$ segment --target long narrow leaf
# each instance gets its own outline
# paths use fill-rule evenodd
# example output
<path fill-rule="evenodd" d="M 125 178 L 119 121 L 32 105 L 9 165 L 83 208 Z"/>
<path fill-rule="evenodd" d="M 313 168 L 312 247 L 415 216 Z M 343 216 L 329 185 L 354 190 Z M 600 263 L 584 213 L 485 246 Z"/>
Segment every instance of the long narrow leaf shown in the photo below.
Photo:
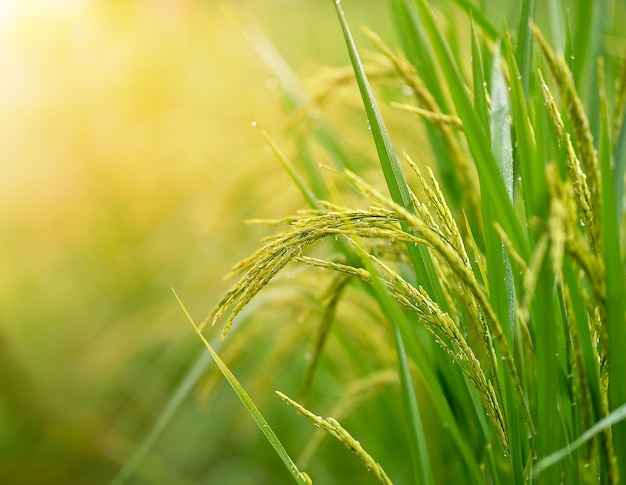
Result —
<path fill-rule="evenodd" d="M 535 4 L 535 0 L 523 0 L 522 4 L 521 15 L 518 28 L 517 51 L 516 58 L 520 73 L 524 92 L 527 94 L 530 80 L 530 72 L 532 59 L 533 45 L 532 33 L 530 29 L 530 25 L 534 18 Z"/>
<path fill-rule="evenodd" d="M 188 312 L 181 299 L 172 287 L 172 291 L 183 311 L 207 349 L 218 367 L 241 401 L 246 409 L 265 436 L 298 484 L 303 485 L 311 485 L 312 482 L 306 473 L 300 471 L 283 446 L 251 398 L 239 382 L 206 339 Z"/>
<path fill-rule="evenodd" d="M 529 255 L 529 249 L 526 237 L 518 221 L 493 155 L 490 149 L 489 138 L 482 125 L 467 92 L 465 84 L 458 67 L 450 51 L 444 36 L 439 28 L 429 7 L 424 0 L 417 0 L 416 4 L 442 69 L 450 86 L 450 92 L 459 115 L 463 122 L 464 130 L 468 143 L 476 164 L 481 182 L 481 189 L 483 197 L 489 197 L 493 202 L 497 220 L 507 232 L 517 252 L 526 260 Z M 489 223 L 485 218 L 485 224 Z"/>
<path fill-rule="evenodd" d="M 184 401 L 189 395 L 202 376 L 210 366 L 212 360 L 210 355 L 203 351 L 198 357 L 193 365 L 186 374 L 169 399 L 164 408 L 151 428 L 148 434 L 143 440 L 135 452 L 131 457 L 124 465 L 117 475 L 110 483 L 110 485 L 121 485 L 125 484 L 148 454 L 158 439 L 171 421 L 174 415 Z"/>
<path fill-rule="evenodd" d="M 497 44 L 492 65 L 491 80 L 491 109 L 490 126 L 492 150 L 502 177 L 509 199 L 513 201 L 513 150 L 509 120 L 510 116 L 510 107 L 508 89 L 502 71 L 499 45 Z M 489 272 L 490 299 L 504 324 L 512 349 L 515 345 L 514 336 L 520 333 L 515 331 L 516 291 L 511 263 L 503 243 L 493 225 L 485 227 L 487 260 Z M 520 415 L 509 378 L 504 378 L 504 386 L 507 397 L 506 401 L 509 429 L 509 439 L 513 445 L 511 449 L 514 477 L 519 484 L 523 479 L 523 455 L 524 451 L 520 437 L 520 422 L 513 417 Z"/>
<path fill-rule="evenodd" d="M 599 421 L 575 440 L 568 445 L 549 455 L 539 460 L 534 467 L 534 476 L 536 477 L 550 467 L 569 456 L 575 450 L 602 432 L 619 423 L 623 423 L 626 418 L 626 403 L 610 413 L 609 415 Z"/>
<path fill-rule="evenodd" d="M 413 206 L 409 191 L 379 109 L 372 91 L 339 0 L 335 1 L 335 5 L 359 88 L 375 143 L 379 159 L 392 200 L 406 209 L 412 212 Z M 435 299 L 443 306 L 445 302 L 440 282 L 427 249 L 420 245 L 416 248 L 413 244 L 407 243 L 407 249 L 417 275 L 424 279 L 423 284 L 427 291 L 434 295 Z M 403 230 L 411 232 L 404 223 Z"/>
<path fill-rule="evenodd" d="M 617 217 L 611 153 L 611 145 L 610 137 L 611 127 L 608 117 L 608 109 L 606 99 L 602 88 L 601 99 L 601 110 L 602 118 L 599 156 L 600 156 L 602 190 L 602 235 L 606 284 L 606 323 L 608 327 L 608 336 L 610 365 L 609 370 L 610 387 L 609 391 L 610 407 L 614 409 L 626 403 L 626 354 L 623 350 L 626 339 L 626 325 L 625 316 L 626 306 L 624 300 L 626 296 L 623 267 L 620 251 L 620 235 L 618 231 L 619 225 Z M 626 477 L 626 423 L 623 422 L 613 428 L 614 445 L 619 467 L 619 476 Z"/>
<path fill-rule="evenodd" d="M 363 254 L 364 250 L 361 250 L 361 258 L 364 265 L 372 276 L 372 284 L 382 311 L 387 317 L 393 329 L 396 348 L 404 408 L 408 418 L 408 430 L 411 453 L 415 476 L 415 483 L 433 484 L 434 482 L 428 451 L 427 441 L 425 436 L 418 403 L 412 377 L 407 359 L 401 331 L 401 327 L 406 324 L 405 317 L 389 295 L 367 256 Z"/>

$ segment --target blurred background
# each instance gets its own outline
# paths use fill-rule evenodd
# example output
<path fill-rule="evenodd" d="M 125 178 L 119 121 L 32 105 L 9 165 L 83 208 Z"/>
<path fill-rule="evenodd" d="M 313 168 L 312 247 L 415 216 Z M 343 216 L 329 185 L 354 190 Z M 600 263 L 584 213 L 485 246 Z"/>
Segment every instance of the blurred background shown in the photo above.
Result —
<path fill-rule="evenodd" d="M 326 65 L 339 66 L 348 62 L 331 2 L 288 0 L 223 1 L 177 0 L 80 1 L 76 0 L 1 0 L 0 9 L 0 395 L 0 482 L 13 484 L 108 483 L 131 458 L 202 351 L 201 343 L 184 317 L 168 286 L 171 282 L 195 318 L 201 320 L 229 287 L 222 277 L 233 263 L 249 254 L 271 230 L 243 225 L 245 218 L 286 216 L 305 204 L 250 122 L 257 119 L 291 155 L 283 98 L 272 75 L 243 34 L 247 25 L 254 24 L 272 41 L 297 74 L 307 77 Z M 220 376 L 211 368 L 184 402 L 127 483 L 194 483 L 233 484 L 289 483 L 289 476 Z M 229 360 L 255 398 L 272 401 L 264 409 L 296 453 L 307 440 L 293 426 L 311 427 L 274 398 L 271 368 L 262 384 L 253 371 L 276 344 L 258 333 L 226 341 L 224 351 Z M 381 32 L 390 29 L 384 1 L 348 2 L 354 27 L 364 23 Z M 303 312 L 286 304 L 281 312 L 256 311 L 256 319 L 274 325 Z M 362 466 L 342 458 L 335 461 L 348 475 Z M 303 367 L 303 342 L 295 369 Z M 322 465 L 338 476 L 332 460 Z"/>
<path fill-rule="evenodd" d="M 254 251 L 277 228 L 244 225 L 246 219 L 284 217 L 307 205 L 251 123 L 256 119 L 298 165 L 306 129 L 294 128 L 294 112 L 268 62 L 275 48 L 307 94 L 336 85 L 320 113 L 338 135 L 348 161 L 373 183 L 381 183 L 363 110 L 347 71 L 328 70 L 348 65 L 345 46 L 331 0 L 0 0 L 0 457 L 0 484 L 92 484 L 99 483 L 166 484 L 254 485 L 292 483 L 292 478 L 216 369 L 170 291 L 171 283 L 197 322 L 204 318 L 233 282 L 222 279 L 232 265 Z M 293 266 L 257 297 L 222 344 L 216 341 L 222 326 L 205 332 L 263 412 L 293 458 L 299 458 L 316 483 L 376 483 L 351 452 L 332 440 L 321 441 L 315 455 L 316 429 L 274 395 L 276 389 L 298 399 L 314 336 L 334 291 L 327 275 Z M 412 481 L 394 362 L 393 338 L 380 320 L 377 309 L 353 288 L 347 287 L 306 405 L 317 414 L 337 416 L 399 484 Z M 360 50 L 367 60 L 373 47 L 358 28 L 365 24 L 396 48 L 387 2 L 379 0 L 342 0 Z M 390 116 L 383 112 L 395 143 L 421 161 L 428 160 L 421 125 L 405 114 Z M 433 2 L 442 8 L 436 12 L 459 58 L 470 60 L 466 17 L 450 2 Z M 477 1 L 495 25 L 517 25 L 519 2 Z M 432 464 L 443 479 L 462 470 L 442 440 Z M 384 101 L 410 96 L 401 85 L 377 79 L 376 92 Z M 447 435 L 427 404 L 422 409 L 429 436 Z M 310 152 L 315 163 L 331 164 L 319 145 Z"/>

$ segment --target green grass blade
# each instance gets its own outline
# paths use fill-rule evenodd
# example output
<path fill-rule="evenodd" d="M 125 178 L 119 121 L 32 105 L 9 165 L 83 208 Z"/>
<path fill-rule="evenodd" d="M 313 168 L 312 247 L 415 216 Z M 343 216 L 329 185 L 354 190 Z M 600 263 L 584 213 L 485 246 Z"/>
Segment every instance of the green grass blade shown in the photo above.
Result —
<path fill-rule="evenodd" d="M 469 0 L 453 0 L 460 8 L 470 15 L 474 21 L 481 29 L 483 33 L 489 40 L 494 41 L 500 37 L 498 30 L 493 25 L 484 14 L 482 9 L 479 8 Z"/>
<path fill-rule="evenodd" d="M 552 35 L 552 44 L 556 53 L 565 53 L 565 34 L 566 30 L 565 23 L 565 17 L 563 14 L 562 0 L 548 0 L 547 3 L 548 13 Z"/>
<path fill-rule="evenodd" d="M 186 374 L 171 396 L 146 437 L 132 456 L 124 465 L 116 477 L 110 483 L 110 485 L 121 485 L 125 484 L 148 454 L 169 423 L 170 423 L 174 415 L 184 401 L 189 395 L 202 376 L 210 366 L 212 360 L 210 355 L 203 351 L 198 357 L 193 365 Z M 219 339 L 217 343 L 219 346 Z"/>
<path fill-rule="evenodd" d="M 172 291 L 183 311 L 191 324 L 209 352 L 214 361 L 253 419 L 281 459 L 297 483 L 301 485 L 309 485 L 312 483 L 307 474 L 300 471 L 285 449 L 282 444 L 250 397 L 234 375 L 222 360 L 204 336 L 197 326 L 179 297 L 172 286 Z"/>
<path fill-rule="evenodd" d="M 613 177 L 614 177 L 614 183 L 615 199 L 617 215 L 617 220 L 621 227 L 622 216 L 624 208 L 622 203 L 624 192 L 624 176 L 626 172 L 626 123 L 622 123 L 619 131 L 617 135 L 616 145 L 614 157 L 615 165 Z"/>
<path fill-rule="evenodd" d="M 401 46 L 408 60 L 416 69 L 443 112 L 448 112 L 448 100 L 444 92 L 436 69 L 431 68 L 436 65 L 436 60 L 427 40 L 426 35 L 419 21 L 413 0 L 390 0 L 390 7 L 391 13 L 395 24 Z"/>
<path fill-rule="evenodd" d="M 493 155 L 490 149 L 489 137 L 481 123 L 467 92 L 465 84 L 458 67 L 449 49 L 444 36 L 437 24 L 430 9 L 424 0 L 417 0 L 417 4 L 420 15 L 430 39 L 442 70 L 450 87 L 450 92 L 459 116 L 462 120 L 466 137 L 477 167 L 481 183 L 481 190 L 483 197 L 489 197 L 493 202 L 494 210 L 498 221 L 508 234 L 515 249 L 525 259 L 529 258 L 529 248 L 526 236 L 519 223 Z M 490 224 L 491 220 L 484 219 L 485 225 Z"/>
<path fill-rule="evenodd" d="M 501 60 L 498 46 L 496 46 L 491 75 L 491 116 L 490 120 L 491 148 L 506 190 L 509 200 L 513 201 L 513 154 L 509 116 L 510 112 L 508 90 L 500 65 Z M 487 242 L 492 241 L 495 245 L 487 244 L 487 254 L 489 274 L 489 283 L 491 300 L 503 323 L 508 323 L 508 328 L 505 324 L 505 334 L 508 329 L 509 342 L 512 341 L 513 327 L 515 320 L 515 288 L 511 264 L 502 242 L 494 226 L 489 224 L 486 219 L 485 233 L 493 233 L 486 236 Z"/>
<path fill-rule="evenodd" d="M 530 29 L 530 25 L 534 18 L 535 6 L 535 0 L 523 0 L 522 4 L 521 15 L 518 28 L 516 57 L 519 70 L 524 93 L 528 94 L 530 78 L 530 73 L 533 51 L 533 37 Z"/>
<path fill-rule="evenodd" d="M 590 102 L 591 89 L 596 80 L 596 61 L 600 52 L 601 36 L 606 16 L 609 11 L 607 0 L 596 0 L 592 1 L 577 0 L 575 10 L 575 30 L 572 36 L 572 52 L 569 60 L 575 83 L 584 101 Z M 588 104 L 587 108 L 597 113 L 598 105 L 592 106 Z M 597 97 L 597 90 L 593 90 L 593 95 Z M 594 118 L 591 112 L 589 118 Z"/>
<path fill-rule="evenodd" d="M 408 188 L 383 120 L 372 91 L 342 8 L 340 2 L 336 1 L 335 4 L 356 77 L 358 86 L 363 101 L 381 165 L 392 200 L 410 211 L 412 204 Z"/>
<path fill-rule="evenodd" d="M 504 332 L 508 339 L 510 347 L 514 349 L 514 340 L 516 319 L 516 290 L 511 263 L 501 238 L 493 225 L 486 224 L 485 229 L 486 250 L 489 281 L 490 299 L 503 324 Z M 509 198 L 512 202 L 514 181 L 513 170 L 513 150 L 509 120 L 510 108 L 508 88 L 502 72 L 499 45 L 496 45 L 491 74 L 491 116 L 490 121 L 491 147 Z M 506 396 L 506 409 L 509 437 L 511 444 L 511 458 L 515 480 L 519 483 L 523 482 L 524 452 L 520 435 L 521 420 L 517 419 L 520 415 L 510 379 L 506 376 L 500 377 L 502 387 Z M 491 204 L 488 199 L 484 204 Z M 493 210 L 488 208 L 487 214 Z"/>
<path fill-rule="evenodd" d="M 484 75 L 484 69 L 479 41 L 474 27 L 474 23 L 472 20 L 471 27 L 472 61 L 473 86 L 474 92 L 474 102 L 475 110 L 481 123 L 485 127 L 489 125 L 489 108 L 487 98 L 487 93 L 486 89 L 487 85 Z"/>
<path fill-rule="evenodd" d="M 502 72 L 500 64 L 501 60 L 499 47 L 497 44 L 492 65 L 491 80 L 491 122 L 490 126 L 491 136 L 491 147 L 501 176 L 504 182 L 506 191 L 509 198 L 512 202 L 513 196 L 513 154 L 510 125 L 509 120 L 510 110 L 508 88 Z"/>
<path fill-rule="evenodd" d="M 413 464 L 415 483 L 434 484 L 434 479 L 428 452 L 428 448 L 420 414 L 419 407 L 400 328 L 406 324 L 406 318 L 388 293 L 368 257 L 364 254 L 364 250 L 357 246 L 360 250 L 362 262 L 372 276 L 372 285 L 383 313 L 392 325 L 396 347 L 403 402 L 407 420 L 411 457 Z"/>
<path fill-rule="evenodd" d="M 532 219 L 533 216 L 545 217 L 547 213 L 547 190 L 545 178 L 545 165 L 537 155 L 537 148 L 533 130 L 533 124 L 530 118 L 528 101 L 530 98 L 526 96 L 516 60 L 511 46 L 507 38 L 505 42 L 505 54 L 510 75 L 512 123 L 515 134 L 516 157 L 519 167 L 517 171 L 520 175 L 523 189 L 523 198 L 526 214 L 526 220 Z M 531 242 L 534 239 L 531 232 Z"/>
<path fill-rule="evenodd" d="M 257 26 L 249 25 L 243 28 L 244 35 L 261 60 L 277 80 L 284 94 L 289 109 L 294 111 L 305 109 L 309 100 L 296 74 L 276 48 Z M 313 133 L 315 140 L 325 149 L 333 163 L 338 169 L 349 168 L 354 169 L 353 157 L 348 156 L 343 146 L 339 141 L 327 123 L 321 121 Z M 327 190 L 320 174 L 319 165 L 307 152 L 304 139 L 300 144 L 300 149 L 305 153 L 298 158 L 304 163 L 311 182 L 311 188 L 318 198 L 325 198 Z"/>
<path fill-rule="evenodd" d="M 413 212 L 413 205 L 407 184 L 399 164 L 375 98 L 372 91 L 339 0 L 334 3 L 341 26 L 366 112 L 382 169 L 392 200 L 409 211 Z M 423 287 L 444 307 L 445 300 L 439 279 L 427 249 L 420 244 L 417 248 L 409 242 L 406 247 L 416 272 L 422 279 Z M 403 230 L 409 231 L 407 226 L 403 223 Z"/>
<path fill-rule="evenodd" d="M 393 328 L 395 344 L 397 350 L 399 371 L 401 380 L 404 407 L 408 420 L 408 431 L 411 450 L 411 455 L 414 465 L 416 483 L 429 484 L 434 484 L 433 473 L 429 457 L 427 441 L 422 422 L 415 389 L 413 382 L 402 336 L 399 325 L 395 324 Z M 395 319 L 401 315 L 398 315 L 391 318 Z M 401 312 L 396 308 L 398 314 Z"/>
<path fill-rule="evenodd" d="M 273 139 L 270 136 L 261 126 L 258 122 L 254 121 L 251 124 L 258 129 L 272 151 L 301 193 L 304 198 L 311 208 L 321 208 L 315 195 L 302 179 L 290 161 Z"/>
<path fill-rule="evenodd" d="M 457 420 L 459 416 L 452 410 L 433 367 L 433 363 L 429 359 L 423 345 L 410 324 L 417 325 L 417 322 L 410 322 L 403 321 L 401 330 L 406 348 L 408 354 L 415 363 L 422 377 L 422 384 L 431 398 L 436 410 L 449 433 L 462 461 L 467 468 L 472 483 L 482 483 L 483 477 L 475 455 L 476 451 L 468 441 Z"/>
<path fill-rule="evenodd" d="M 545 470 L 562 460 L 566 458 L 575 450 L 599 434 L 611 427 L 613 427 L 617 424 L 622 423 L 626 420 L 626 403 L 613 411 L 608 415 L 582 434 L 581 436 L 566 446 L 551 454 L 540 459 L 534 467 L 533 474 L 535 478 Z"/>
<path fill-rule="evenodd" d="M 609 120 L 607 104 L 603 89 L 600 97 L 601 101 L 602 124 L 599 155 L 600 159 L 602 191 L 602 230 L 603 254 L 606 277 L 606 315 L 608 331 L 609 357 L 610 361 L 609 372 L 610 385 L 609 394 L 610 407 L 614 409 L 626 403 L 626 353 L 623 346 L 626 341 L 625 301 L 625 289 L 623 265 L 620 252 L 620 235 L 618 231 L 619 225 L 616 206 L 612 164 L 610 135 L 611 127 Z M 615 451 L 618 460 L 619 472 L 622 477 L 626 476 L 626 423 L 622 422 L 613 428 Z"/>

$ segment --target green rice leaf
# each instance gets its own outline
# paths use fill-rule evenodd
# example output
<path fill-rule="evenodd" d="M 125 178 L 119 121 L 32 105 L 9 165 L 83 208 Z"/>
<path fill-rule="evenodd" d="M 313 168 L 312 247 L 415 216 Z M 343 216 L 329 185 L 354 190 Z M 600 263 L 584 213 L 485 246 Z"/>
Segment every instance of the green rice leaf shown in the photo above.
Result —
<path fill-rule="evenodd" d="M 477 34 L 474 28 L 474 22 L 471 22 L 471 29 L 472 53 L 472 65 L 474 100 L 475 110 L 484 128 L 489 125 L 489 108 L 487 98 L 487 83 L 484 76 L 484 70 L 481 51 Z"/>
<path fill-rule="evenodd" d="M 603 254 L 606 282 L 606 323 L 608 330 L 609 360 L 610 358 L 609 377 L 610 381 L 609 396 L 610 407 L 614 409 L 626 403 L 626 353 L 623 348 L 626 341 L 625 296 L 624 267 L 620 252 L 620 235 L 618 231 L 619 225 L 617 215 L 613 177 L 611 150 L 612 145 L 610 140 L 611 126 L 608 115 L 608 109 L 603 85 L 600 92 L 602 121 L 601 127 L 600 150 L 599 154 L 602 188 L 602 230 Z M 626 477 L 626 423 L 623 422 L 613 428 L 614 445 L 619 467 L 619 474 Z"/>
<path fill-rule="evenodd" d="M 466 137 L 477 167 L 481 184 L 481 192 L 483 197 L 489 197 L 493 202 L 494 212 L 496 219 L 508 234 L 516 251 L 527 261 L 529 254 L 528 242 L 517 218 L 503 180 L 490 147 L 489 137 L 481 123 L 467 92 L 464 80 L 456 63 L 450 51 L 444 36 L 436 22 L 429 7 L 424 0 L 417 0 L 416 4 L 441 68 L 450 87 L 450 92 L 459 116 L 462 120 Z M 491 224 L 492 220 L 484 217 L 484 225 Z"/>
<path fill-rule="evenodd" d="M 193 365 L 185 375 L 183 379 L 176 388 L 151 428 L 148 434 L 143 440 L 135 452 L 124 465 L 117 475 L 110 483 L 110 485 L 121 485 L 125 484 L 148 454 L 169 423 L 170 423 L 174 415 L 184 401 L 192 391 L 202 376 L 210 366 L 212 360 L 210 355 L 203 351 L 198 357 Z"/>
<path fill-rule="evenodd" d="M 415 483 L 431 484 L 435 483 L 430 462 L 427 443 L 420 414 L 417 398 L 401 332 L 402 326 L 406 326 L 406 319 L 403 314 L 386 289 L 375 269 L 361 247 L 357 246 L 359 250 L 363 264 L 372 276 L 372 285 L 377 296 L 377 300 L 384 314 L 392 325 L 396 347 L 403 402 L 407 420 L 411 457 L 413 463 Z"/>
<path fill-rule="evenodd" d="M 302 179 L 290 161 L 274 140 L 270 136 L 264 128 L 257 122 L 253 120 L 252 125 L 258 129 L 272 151 L 301 193 L 311 208 L 321 208 L 315 195 Z"/>
<path fill-rule="evenodd" d="M 221 359 L 217 353 L 206 339 L 188 312 L 175 290 L 171 287 L 173 293 L 184 313 L 209 352 L 214 361 L 243 404 L 246 409 L 281 459 L 296 482 L 301 485 L 311 485 L 311 480 L 306 473 L 300 471 L 255 404 L 235 376 Z"/>
<path fill-rule="evenodd" d="M 512 47 L 507 39 L 505 43 L 505 50 L 508 69 L 510 75 L 512 124 L 515 133 L 516 149 L 516 156 L 519 166 L 517 171 L 521 176 L 521 181 L 523 189 L 523 200 L 525 207 L 527 221 L 534 216 L 544 217 L 547 213 L 547 191 L 545 179 L 545 167 L 542 161 L 538 158 L 536 142 L 533 130 L 533 124 L 529 116 L 528 98 L 524 90 L 522 79 Z"/>
<path fill-rule="evenodd" d="M 453 0 L 460 8 L 470 15 L 474 21 L 481 29 L 484 35 L 491 41 L 495 41 L 500 35 L 498 31 L 488 19 L 483 12 L 483 10 L 477 7 L 474 3 L 469 0 Z"/>
<path fill-rule="evenodd" d="M 547 0 L 548 15 L 552 34 L 552 44 L 556 52 L 561 53 L 565 53 L 565 30 L 566 32 L 565 22 L 566 18 L 563 14 L 562 0 Z"/>
<path fill-rule="evenodd" d="M 372 91 L 343 11 L 340 1 L 336 1 L 335 5 L 354 71 L 361 96 L 363 101 L 383 172 L 392 200 L 410 212 L 414 210 L 410 192 L 400 167 L 393 147 L 375 98 Z M 427 249 L 421 245 L 416 248 L 413 244 L 407 243 L 407 250 L 417 275 L 423 279 L 423 285 L 443 307 L 445 304 L 445 300 L 439 279 Z M 412 232 L 404 222 L 401 228 L 407 232 Z"/>
<path fill-rule="evenodd" d="M 435 56 L 428 42 L 426 34 L 419 20 L 414 1 L 410 0 L 389 0 L 392 15 L 404 53 L 409 61 L 415 68 L 436 100 L 439 107 L 445 112 L 449 112 L 448 101 L 438 75 L 438 70 L 432 67 L 437 65 Z"/>
<path fill-rule="evenodd" d="M 276 394 L 286 403 L 308 418 L 312 420 L 315 425 L 326 431 L 357 456 L 382 485 L 393 485 L 385 471 L 362 446 L 335 418 L 331 417 L 323 418 L 314 414 L 295 401 L 277 390 Z"/>
<path fill-rule="evenodd" d="M 530 74 L 533 51 L 533 38 L 530 26 L 534 19 L 535 5 L 535 0 L 523 0 L 522 4 L 521 15 L 518 28 L 517 43 L 517 53 L 516 57 L 519 68 L 524 93 L 528 93 L 530 78 Z"/>
<path fill-rule="evenodd" d="M 571 455 L 572 452 L 599 434 L 619 423 L 622 423 L 626 418 L 626 404 L 624 404 L 599 421 L 593 426 L 586 431 L 578 438 L 568 445 L 551 454 L 540 459 L 534 467 L 532 475 L 536 478 L 545 470 Z"/>
<path fill-rule="evenodd" d="M 491 116 L 490 120 L 491 142 L 492 151 L 499 169 L 500 174 L 504 182 L 508 197 L 512 202 L 513 198 L 513 153 L 511 137 L 511 132 L 509 120 L 510 113 L 508 87 L 504 78 L 500 65 L 501 59 L 499 46 L 497 44 L 492 65 L 491 80 Z"/>

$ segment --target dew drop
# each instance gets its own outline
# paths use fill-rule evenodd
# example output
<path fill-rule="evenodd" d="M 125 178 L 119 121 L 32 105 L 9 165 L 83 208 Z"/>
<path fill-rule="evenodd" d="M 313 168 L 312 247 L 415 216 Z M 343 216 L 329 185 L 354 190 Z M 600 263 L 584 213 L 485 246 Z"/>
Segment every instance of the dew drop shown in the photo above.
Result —
<path fill-rule="evenodd" d="M 401 91 L 403 95 L 408 97 L 414 94 L 414 91 L 412 87 L 406 84 L 402 86 Z"/>
<path fill-rule="evenodd" d="M 258 122 L 255 120 L 254 119 L 251 123 L 251 126 L 256 127 L 258 126 Z"/>

